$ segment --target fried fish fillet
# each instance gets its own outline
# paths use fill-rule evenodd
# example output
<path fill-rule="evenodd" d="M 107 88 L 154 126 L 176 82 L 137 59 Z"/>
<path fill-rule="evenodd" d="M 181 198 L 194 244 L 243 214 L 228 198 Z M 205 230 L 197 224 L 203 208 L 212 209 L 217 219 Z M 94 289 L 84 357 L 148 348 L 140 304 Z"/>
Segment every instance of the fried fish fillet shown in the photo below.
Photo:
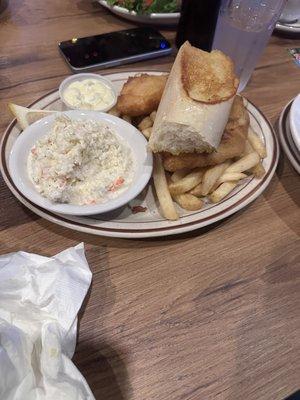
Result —
<path fill-rule="evenodd" d="M 121 114 L 133 117 L 149 114 L 158 108 L 167 79 L 168 75 L 153 75 L 143 74 L 139 76 L 130 77 L 123 87 L 117 102 L 117 108 Z"/>
<path fill-rule="evenodd" d="M 210 153 L 184 153 L 177 156 L 166 153 L 164 155 L 164 168 L 168 171 L 173 172 L 180 169 L 187 168 L 193 169 L 191 168 L 210 166 L 219 164 L 231 158 L 240 156 L 244 152 L 245 144 L 247 139 L 249 123 L 249 115 L 243 103 L 242 97 L 236 96 L 234 100 L 227 124 L 219 146 L 216 152 Z"/>

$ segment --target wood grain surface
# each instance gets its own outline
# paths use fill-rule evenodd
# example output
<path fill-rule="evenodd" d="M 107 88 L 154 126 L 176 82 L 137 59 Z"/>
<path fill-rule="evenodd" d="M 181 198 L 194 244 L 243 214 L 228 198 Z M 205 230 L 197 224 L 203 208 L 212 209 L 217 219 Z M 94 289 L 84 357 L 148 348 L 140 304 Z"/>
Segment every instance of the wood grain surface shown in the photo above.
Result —
<path fill-rule="evenodd" d="M 201 400 L 214 399 L 281 400 L 300 387 L 300 302 L 299 177 L 283 154 L 274 178 L 266 191 L 250 206 L 221 223 L 183 236 L 150 240 L 122 240 L 97 237 L 68 230 L 41 219 L 22 206 L 12 195 L 0 176 L 0 220 L 1 228 L 0 253 L 22 250 L 50 256 L 83 240 L 86 246 L 86 254 L 93 273 L 93 283 L 80 315 L 78 343 L 74 361 L 87 380 L 97 400 Z M 0 120 L 1 135 L 12 118 L 7 109 L 7 102 L 12 101 L 24 106 L 57 86 L 70 72 L 58 53 L 57 42 L 76 36 L 85 36 L 135 26 L 105 11 L 99 4 L 86 0 L 9 0 L 0 16 Z M 300 46 L 300 41 L 273 36 L 244 94 L 253 102 L 275 123 L 284 105 L 300 91 L 300 68 L 295 65 L 286 49 Z M 136 64 L 125 68 L 169 69 L 174 57 L 170 57 Z M 174 42 L 175 31 L 163 30 L 165 36 Z"/>

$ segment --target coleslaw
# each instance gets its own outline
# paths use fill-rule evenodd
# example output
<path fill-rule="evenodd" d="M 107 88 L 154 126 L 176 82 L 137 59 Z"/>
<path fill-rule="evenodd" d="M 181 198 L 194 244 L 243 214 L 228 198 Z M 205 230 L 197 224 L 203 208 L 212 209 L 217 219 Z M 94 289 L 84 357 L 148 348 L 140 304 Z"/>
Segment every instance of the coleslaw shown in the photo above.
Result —
<path fill-rule="evenodd" d="M 53 202 L 75 204 L 79 205 L 103 203 L 118 196 L 127 189 L 133 180 L 135 163 L 132 151 L 124 141 L 117 134 L 104 124 L 91 120 L 72 119 L 62 114 L 56 118 L 50 132 L 37 141 L 31 150 L 27 161 L 28 174 L 39 193 Z"/>

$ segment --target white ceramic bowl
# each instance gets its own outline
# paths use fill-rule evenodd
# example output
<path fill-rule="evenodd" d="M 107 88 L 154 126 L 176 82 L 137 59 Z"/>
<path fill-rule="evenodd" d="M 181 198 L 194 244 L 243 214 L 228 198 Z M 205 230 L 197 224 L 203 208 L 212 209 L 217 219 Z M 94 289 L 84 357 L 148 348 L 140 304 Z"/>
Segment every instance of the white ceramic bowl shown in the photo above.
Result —
<path fill-rule="evenodd" d="M 31 149 L 38 139 L 45 135 L 49 131 L 56 116 L 52 115 L 46 117 L 32 124 L 22 132 L 15 142 L 10 153 L 9 162 L 9 168 L 12 179 L 19 190 L 26 198 L 45 209 L 58 213 L 72 215 L 90 215 L 102 213 L 114 210 L 126 204 L 137 196 L 144 188 L 147 184 L 152 174 L 153 162 L 151 152 L 147 150 L 147 142 L 143 135 L 134 127 L 130 124 L 123 120 L 114 116 L 96 111 L 80 111 L 74 110 L 63 113 L 71 118 L 78 119 L 91 119 L 102 122 L 114 130 L 116 134 L 123 138 L 131 148 L 135 157 L 136 165 L 135 175 L 131 186 L 118 197 L 105 203 L 92 205 L 78 205 L 55 203 L 52 202 L 38 193 L 28 175 L 27 168 L 27 161 L 29 153 Z"/>
<path fill-rule="evenodd" d="M 300 152 L 300 93 L 294 100 L 291 107 L 290 116 L 289 114 L 290 121 L 290 125 L 292 137 L 299 152 Z"/>
<path fill-rule="evenodd" d="M 62 81 L 59 87 L 59 94 L 62 101 L 68 109 L 77 110 L 81 109 L 79 108 L 71 105 L 65 100 L 64 96 L 64 92 L 70 84 L 76 81 L 81 81 L 87 79 L 95 79 L 99 81 L 108 87 L 112 91 L 113 95 L 113 99 L 112 103 L 107 106 L 100 109 L 94 111 L 105 112 L 109 110 L 116 104 L 117 100 L 117 93 L 111 81 L 105 77 L 102 76 L 98 74 L 92 73 L 82 73 L 78 74 L 72 75 Z"/>

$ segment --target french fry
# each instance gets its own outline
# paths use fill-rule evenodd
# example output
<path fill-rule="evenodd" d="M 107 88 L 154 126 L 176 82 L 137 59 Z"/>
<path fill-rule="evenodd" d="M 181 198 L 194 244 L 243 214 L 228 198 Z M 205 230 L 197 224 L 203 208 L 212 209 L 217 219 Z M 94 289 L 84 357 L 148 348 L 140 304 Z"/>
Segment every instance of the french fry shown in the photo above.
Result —
<path fill-rule="evenodd" d="M 249 170 L 252 174 L 253 173 L 256 178 L 262 178 L 265 174 L 265 169 L 262 164 L 260 160 L 260 162 L 258 164 Z"/>
<path fill-rule="evenodd" d="M 261 160 L 258 164 L 249 170 L 250 173 L 253 173 L 256 178 L 261 178 L 264 176 L 265 172 L 265 170 L 263 166 Z M 255 151 L 249 141 L 247 139 L 245 147 L 245 151 L 244 153 L 245 155 L 250 153 L 255 152 Z"/>
<path fill-rule="evenodd" d="M 154 158 L 153 179 L 156 192 L 162 211 L 163 215 L 166 219 L 173 220 L 177 220 L 179 217 L 174 205 L 173 201 L 168 188 L 167 181 L 162 161 L 161 156 L 157 154 L 154 154 Z"/>
<path fill-rule="evenodd" d="M 138 129 L 142 131 L 153 126 L 153 122 L 149 116 L 145 117 L 138 125 Z"/>
<path fill-rule="evenodd" d="M 132 121 L 131 117 L 127 115 L 123 115 L 122 118 L 122 119 L 131 124 L 132 122 Z"/>
<path fill-rule="evenodd" d="M 157 111 L 153 111 L 150 115 L 150 118 L 154 124 L 154 122 L 156 117 Z"/>
<path fill-rule="evenodd" d="M 185 193 L 183 194 L 173 195 L 174 200 L 184 209 L 190 211 L 195 211 L 201 209 L 203 205 L 203 201 L 198 198 L 195 196 L 189 193 Z"/>
<path fill-rule="evenodd" d="M 248 140 L 246 140 L 245 147 L 243 155 L 245 155 L 255 152 L 255 151 L 252 146 Z"/>
<path fill-rule="evenodd" d="M 185 193 L 192 189 L 193 188 L 198 184 L 201 182 L 203 175 L 203 170 L 199 169 L 196 169 L 190 173 L 180 180 L 176 182 L 172 182 L 169 186 L 169 188 L 171 195 L 175 195 Z"/>
<path fill-rule="evenodd" d="M 260 162 L 260 158 L 258 154 L 259 153 L 253 152 L 244 156 L 240 159 L 232 164 L 227 168 L 225 172 L 228 173 L 240 173 L 246 171 L 255 166 Z"/>
<path fill-rule="evenodd" d="M 203 194 L 202 195 L 202 190 L 203 186 L 201 182 L 199 184 L 192 189 L 189 193 L 197 197 L 201 197 Z"/>
<path fill-rule="evenodd" d="M 225 197 L 237 186 L 237 182 L 224 182 L 214 191 L 211 193 L 209 197 L 210 199 L 213 203 L 217 203 L 219 202 Z"/>
<path fill-rule="evenodd" d="M 150 137 L 152 132 L 152 127 L 148 127 L 150 128 L 147 128 L 141 131 L 142 133 L 146 138 L 147 139 L 149 140 Z"/>
<path fill-rule="evenodd" d="M 248 140 L 252 146 L 255 151 L 257 152 L 260 157 L 260 158 L 264 158 L 268 155 L 267 154 L 266 148 L 260 137 L 253 131 L 251 127 L 249 127 L 248 132 Z"/>
<path fill-rule="evenodd" d="M 119 117 L 120 115 L 120 113 L 116 106 L 113 107 L 113 108 L 108 111 L 108 114 L 115 115 L 113 116 Z"/>
<path fill-rule="evenodd" d="M 171 181 L 173 182 L 177 182 L 186 176 L 190 171 L 190 169 L 186 168 L 184 169 L 178 170 L 174 172 L 171 176 Z"/>
<path fill-rule="evenodd" d="M 219 177 L 218 184 L 219 184 L 230 181 L 237 181 L 243 179 L 247 177 L 247 175 L 243 173 L 230 173 L 224 172 L 220 178 Z"/>
<path fill-rule="evenodd" d="M 229 162 L 226 162 L 212 167 L 206 170 L 203 177 L 202 186 L 202 194 L 205 196 L 209 193 L 223 173 L 228 168 L 230 164 Z"/>

